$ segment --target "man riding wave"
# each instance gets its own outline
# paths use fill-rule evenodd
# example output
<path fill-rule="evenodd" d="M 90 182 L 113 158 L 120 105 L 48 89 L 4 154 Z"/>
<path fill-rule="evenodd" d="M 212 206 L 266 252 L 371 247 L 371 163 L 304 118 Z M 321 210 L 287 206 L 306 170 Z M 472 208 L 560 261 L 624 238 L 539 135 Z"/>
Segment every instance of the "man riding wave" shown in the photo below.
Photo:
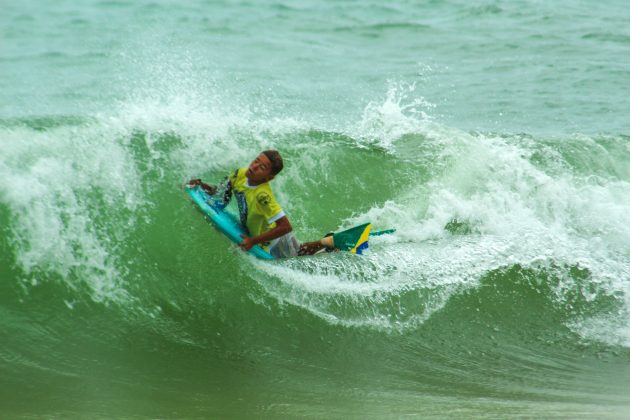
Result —
<path fill-rule="evenodd" d="M 279 152 L 275 150 L 265 150 L 254 159 L 247 168 L 239 168 L 225 180 L 221 186 L 223 202 L 226 206 L 234 195 L 237 201 L 241 224 L 249 234 L 240 236 L 244 239 L 239 246 L 246 251 L 258 244 L 275 258 L 285 258 L 306 255 L 311 255 L 325 248 L 330 250 L 334 249 L 333 236 L 326 236 L 318 241 L 308 242 L 300 244 L 293 234 L 293 229 L 286 214 L 275 198 L 269 182 L 283 169 L 283 161 Z M 219 188 L 204 183 L 199 179 L 193 179 L 187 183 L 191 186 L 199 186 L 211 195 L 217 194 Z"/>

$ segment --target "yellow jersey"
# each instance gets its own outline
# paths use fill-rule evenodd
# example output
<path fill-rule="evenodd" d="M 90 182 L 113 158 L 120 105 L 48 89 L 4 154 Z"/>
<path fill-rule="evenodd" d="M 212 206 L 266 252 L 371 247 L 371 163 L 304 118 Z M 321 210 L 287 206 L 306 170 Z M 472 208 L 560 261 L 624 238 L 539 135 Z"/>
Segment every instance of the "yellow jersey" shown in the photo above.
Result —
<path fill-rule="evenodd" d="M 237 200 L 241 224 L 247 229 L 250 237 L 258 236 L 276 227 L 275 222 L 285 216 L 285 213 L 276 200 L 268 182 L 253 186 L 249 185 L 246 174 L 247 168 L 240 168 L 233 173 L 229 179 L 232 187 L 232 191 Z M 263 246 L 268 244 L 259 244 Z"/>

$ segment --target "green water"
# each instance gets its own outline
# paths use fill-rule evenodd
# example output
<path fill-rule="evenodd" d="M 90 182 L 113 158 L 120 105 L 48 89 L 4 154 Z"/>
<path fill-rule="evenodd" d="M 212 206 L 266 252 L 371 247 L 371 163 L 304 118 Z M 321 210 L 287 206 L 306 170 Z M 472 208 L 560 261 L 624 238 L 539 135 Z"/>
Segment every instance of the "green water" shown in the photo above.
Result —
<path fill-rule="evenodd" d="M 12 418 L 627 418 L 630 414 L 630 123 L 627 116 L 630 87 L 630 13 L 624 2 L 397 2 L 208 2 L 28 1 L 4 5 L 0 20 L 0 380 L 0 415 Z M 301 240 L 370 220 L 376 229 L 396 228 L 396 234 L 371 238 L 369 251 L 362 257 L 344 253 L 271 262 L 250 259 L 208 225 L 183 194 L 181 184 L 193 176 L 215 181 L 271 146 L 281 151 L 286 167 L 271 185 Z"/>

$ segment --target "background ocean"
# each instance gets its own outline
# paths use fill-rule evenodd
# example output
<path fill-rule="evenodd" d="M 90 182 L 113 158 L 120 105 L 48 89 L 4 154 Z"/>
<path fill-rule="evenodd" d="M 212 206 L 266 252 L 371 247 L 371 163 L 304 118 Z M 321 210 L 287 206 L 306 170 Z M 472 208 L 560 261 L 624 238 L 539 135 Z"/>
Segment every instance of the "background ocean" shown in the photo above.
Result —
<path fill-rule="evenodd" d="M 3 1 L 0 24 L 0 417 L 87 418 L 472 418 L 629 418 L 630 412 L 630 9 L 626 1 L 312 1 L 22 1 Z M 376 229 L 397 228 L 396 234 L 374 238 L 363 258 L 345 253 L 272 262 L 251 259 L 214 231 L 182 193 L 181 184 L 193 176 L 215 181 L 271 146 L 285 156 L 285 169 L 273 186 L 300 239 L 311 240 L 326 232 L 370 220 Z"/>

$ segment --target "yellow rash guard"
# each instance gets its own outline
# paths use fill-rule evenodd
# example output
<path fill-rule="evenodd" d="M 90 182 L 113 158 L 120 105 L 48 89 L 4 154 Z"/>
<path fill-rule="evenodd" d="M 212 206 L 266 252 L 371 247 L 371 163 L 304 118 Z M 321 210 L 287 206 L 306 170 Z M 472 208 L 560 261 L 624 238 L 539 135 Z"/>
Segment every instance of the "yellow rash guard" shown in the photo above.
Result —
<path fill-rule="evenodd" d="M 247 168 L 240 168 L 233 173 L 229 179 L 232 186 L 232 191 L 237 200 L 240 216 L 241 224 L 247 228 L 250 237 L 258 236 L 272 229 L 276 226 L 276 221 L 285 216 L 285 213 L 277 202 L 275 198 L 268 182 L 254 186 L 250 186 L 246 174 Z M 265 248 L 269 243 L 259 244 Z"/>

